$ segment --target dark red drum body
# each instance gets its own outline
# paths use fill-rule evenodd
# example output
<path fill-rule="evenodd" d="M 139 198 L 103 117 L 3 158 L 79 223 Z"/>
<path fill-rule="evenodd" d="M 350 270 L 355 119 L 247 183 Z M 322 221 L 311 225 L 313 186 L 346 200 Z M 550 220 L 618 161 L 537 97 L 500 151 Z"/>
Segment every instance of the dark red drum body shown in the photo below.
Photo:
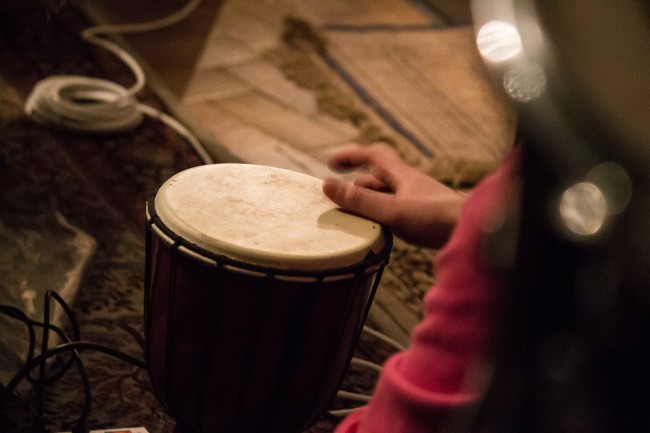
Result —
<path fill-rule="evenodd" d="M 317 420 L 333 399 L 342 381 L 391 248 L 391 235 L 375 224 L 336 210 L 321 194 L 320 181 L 280 169 L 232 164 L 199 167 L 199 171 L 171 179 L 147 205 L 150 229 L 147 233 L 147 258 L 145 308 L 147 362 L 154 390 L 164 406 L 177 421 L 177 432 L 299 433 Z M 304 200 L 306 184 L 315 198 L 309 205 L 317 213 L 300 215 L 305 203 L 277 205 L 278 200 Z M 207 206 L 206 219 L 220 219 L 213 228 L 193 230 L 192 226 L 203 224 L 200 210 L 191 210 L 192 205 L 201 209 Z M 275 235 L 250 240 L 265 224 L 267 231 L 287 230 L 283 239 L 273 240 Z M 324 235 L 326 245 L 337 237 L 336 231 L 344 231 L 339 255 L 332 246 L 314 247 Z M 310 224 L 325 232 L 312 238 L 303 232 Z M 243 191 L 232 191 L 233 177 L 246 184 Z M 246 204 L 237 203 L 243 196 L 257 196 Z M 194 191 L 199 180 L 208 192 Z M 277 197 L 261 188 L 275 190 L 283 186 Z M 313 220 L 300 229 L 300 219 Z M 344 227 L 350 217 L 352 226 Z M 265 223 L 263 217 L 275 222 Z"/>

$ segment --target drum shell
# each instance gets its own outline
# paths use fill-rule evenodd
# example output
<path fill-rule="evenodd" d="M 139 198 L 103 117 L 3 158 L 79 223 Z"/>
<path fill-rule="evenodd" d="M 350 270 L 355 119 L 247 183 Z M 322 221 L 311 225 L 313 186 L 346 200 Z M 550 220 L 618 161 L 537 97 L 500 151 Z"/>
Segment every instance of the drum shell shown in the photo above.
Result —
<path fill-rule="evenodd" d="M 305 281 L 284 279 L 246 273 L 208 264 L 178 250 L 149 230 L 147 234 L 147 263 L 145 297 L 146 354 L 151 380 L 156 394 L 182 431 L 243 433 L 248 432 L 300 432 L 317 420 L 333 399 L 341 383 L 369 308 L 375 285 L 386 261 L 348 278 Z"/>

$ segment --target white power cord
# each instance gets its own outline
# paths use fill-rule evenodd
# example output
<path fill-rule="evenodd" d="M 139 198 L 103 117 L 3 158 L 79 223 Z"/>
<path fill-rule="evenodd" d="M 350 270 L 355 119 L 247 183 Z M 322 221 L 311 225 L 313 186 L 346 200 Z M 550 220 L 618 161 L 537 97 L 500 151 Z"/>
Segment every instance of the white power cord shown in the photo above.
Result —
<path fill-rule="evenodd" d="M 405 346 L 404 346 L 395 340 L 380 332 L 364 324 L 363 331 L 373 336 L 374 337 L 383 341 L 395 349 L 399 351 L 405 350 Z"/>
<path fill-rule="evenodd" d="M 397 341 L 378 331 L 365 325 L 364 324 L 363 331 L 376 338 L 383 341 L 398 351 L 402 351 L 406 348 Z M 358 402 L 367 403 L 371 401 L 372 397 L 371 395 L 351 392 L 343 390 L 339 390 L 336 397 Z M 351 364 L 367 368 L 378 373 L 382 372 L 382 367 L 378 364 L 369 361 L 354 357 L 351 361 Z M 351 408 L 347 409 L 329 410 L 328 413 L 332 416 L 339 418 L 347 415 L 356 410 L 358 408 Z"/>
<path fill-rule="evenodd" d="M 28 97 L 25 106 L 25 112 L 33 119 L 42 124 L 57 126 L 77 131 L 103 133 L 128 131 L 142 122 L 142 114 L 138 108 L 138 103 L 128 90 L 120 85 L 107 80 L 76 76 L 61 75 L 45 78 L 37 83 Z"/>
<path fill-rule="evenodd" d="M 128 88 L 107 80 L 80 76 L 65 75 L 49 77 L 38 82 L 28 97 L 25 106 L 25 113 L 38 122 L 47 125 L 56 126 L 83 132 L 105 133 L 112 132 L 124 132 L 132 129 L 141 123 L 144 114 L 155 118 L 166 124 L 189 142 L 205 164 L 213 164 L 213 159 L 190 131 L 174 118 L 156 109 L 138 102 L 135 96 L 145 85 L 146 81 L 144 71 L 135 59 L 117 44 L 99 35 L 124 34 L 157 30 L 181 21 L 196 9 L 202 0 L 190 0 L 185 6 L 176 12 L 161 19 L 140 23 L 99 25 L 84 30 L 81 34 L 82 38 L 113 53 L 130 68 L 135 78 L 135 83 Z"/>
<path fill-rule="evenodd" d="M 62 127 L 78 131 L 102 133 L 128 131 L 140 124 L 144 114 L 157 119 L 166 124 L 189 142 L 197 152 L 205 164 L 213 164 L 213 159 L 189 130 L 174 118 L 152 107 L 139 103 L 134 95 L 145 86 L 146 81 L 144 71 L 134 58 L 117 44 L 98 35 L 137 33 L 156 30 L 179 22 L 196 9 L 202 0 L 190 0 L 185 6 L 176 12 L 161 19 L 142 23 L 98 25 L 85 30 L 81 34 L 82 38 L 111 52 L 123 61 L 131 69 L 136 81 L 129 89 L 108 80 L 79 76 L 63 75 L 50 77 L 38 82 L 28 97 L 25 106 L 26 113 L 40 123 Z M 393 339 L 365 325 L 363 331 L 385 342 L 398 351 L 406 348 Z M 359 402 L 367 403 L 372 399 L 371 395 L 338 390 L 337 397 Z M 379 364 L 353 357 L 352 364 L 368 368 L 380 373 L 382 368 Z M 327 411 L 333 416 L 340 417 L 347 415 L 356 408 Z"/>

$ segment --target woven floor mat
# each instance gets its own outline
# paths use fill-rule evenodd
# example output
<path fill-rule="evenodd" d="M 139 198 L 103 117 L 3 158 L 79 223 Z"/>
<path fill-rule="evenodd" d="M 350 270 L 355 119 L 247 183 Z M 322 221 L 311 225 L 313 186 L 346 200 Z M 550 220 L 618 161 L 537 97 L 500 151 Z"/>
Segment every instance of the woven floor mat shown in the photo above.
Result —
<path fill-rule="evenodd" d="M 470 27 L 438 28 L 427 26 L 345 26 L 329 25 L 319 30 L 321 55 L 328 65 L 377 116 L 377 120 L 383 123 L 400 137 L 394 142 L 412 162 L 442 181 L 458 186 L 474 184 L 494 169 L 504 154 L 512 145 L 515 118 L 512 112 L 495 93 L 484 71 L 473 41 L 473 31 Z"/>
<path fill-rule="evenodd" d="M 157 83 L 168 86 L 158 94 L 180 93 L 166 101 L 200 132 L 210 150 L 221 149 L 245 162 L 283 167 L 320 177 L 327 174 L 326 157 L 352 142 L 362 145 L 381 140 L 395 147 L 405 160 L 454 186 L 471 186 L 493 169 L 511 144 L 514 115 L 500 103 L 484 77 L 470 27 L 444 28 L 444 22 L 423 14 L 406 1 L 356 2 L 345 8 L 335 0 L 311 1 L 285 0 L 269 3 L 252 0 L 208 1 L 214 8 L 221 4 L 216 21 L 205 29 L 205 20 L 191 17 L 174 29 L 173 46 L 160 34 L 129 35 L 125 38 L 161 79 Z M 420 319 L 420 295 L 432 284 L 431 251 L 397 242 L 371 315 L 390 335 L 405 342 L 413 325 Z M 180 60 L 175 60 L 181 45 L 200 53 L 192 70 L 179 71 Z M 119 15 L 120 8 L 106 10 Z"/>

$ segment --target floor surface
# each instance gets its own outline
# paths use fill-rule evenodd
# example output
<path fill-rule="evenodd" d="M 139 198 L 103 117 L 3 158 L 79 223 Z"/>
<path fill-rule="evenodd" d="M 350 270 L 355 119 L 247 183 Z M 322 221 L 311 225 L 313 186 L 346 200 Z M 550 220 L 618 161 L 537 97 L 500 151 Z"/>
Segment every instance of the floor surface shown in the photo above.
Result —
<path fill-rule="evenodd" d="M 511 141 L 513 117 L 492 92 L 475 49 L 467 2 L 440 1 L 372 0 L 203 0 L 187 18 L 165 29 L 117 37 L 145 66 L 150 84 L 165 101 L 174 115 L 192 129 L 217 161 L 251 163 L 281 167 L 320 177 L 331 174 L 325 164 L 329 155 L 343 148 L 381 140 L 393 144 L 405 159 L 443 181 L 459 186 L 472 185 L 495 167 Z M 376 318 L 393 337 L 405 341 L 420 315 L 420 296 L 433 279 L 430 269 L 417 279 L 422 287 L 408 287 L 414 276 L 395 277 L 404 288 L 403 294 L 378 294 Z M 187 4 L 179 0 L 78 0 L 80 5 L 96 23 L 140 22 L 162 18 Z M 408 251 L 408 246 L 398 245 L 397 254 Z"/>

